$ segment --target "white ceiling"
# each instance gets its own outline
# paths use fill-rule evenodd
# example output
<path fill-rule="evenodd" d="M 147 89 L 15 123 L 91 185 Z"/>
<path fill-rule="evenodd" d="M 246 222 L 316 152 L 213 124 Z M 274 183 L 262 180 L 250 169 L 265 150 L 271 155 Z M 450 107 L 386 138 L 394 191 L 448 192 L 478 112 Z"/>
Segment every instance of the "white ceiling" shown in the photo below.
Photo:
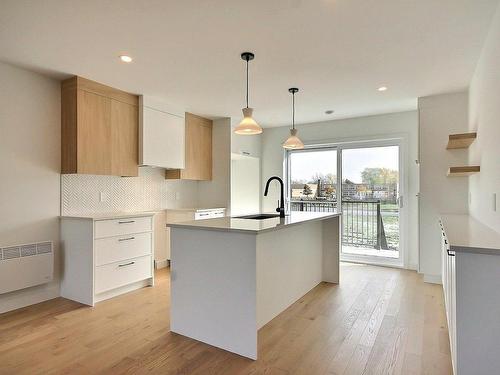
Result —
<path fill-rule="evenodd" d="M 169 1 L 163 0 L 114 0 L 56 1 L 0 0 L 0 60 L 20 65 L 59 77 L 76 74 L 129 91 L 161 98 L 171 104 L 202 115 L 240 117 L 244 103 L 245 65 L 238 55 L 245 50 L 254 51 L 256 58 L 250 65 L 250 106 L 255 107 L 254 118 L 264 126 L 288 125 L 291 115 L 289 87 L 296 86 L 301 90 L 296 96 L 298 123 L 416 109 L 416 97 L 465 88 L 469 83 L 498 0 L 198 0 Z M 117 59 L 119 54 L 130 54 L 134 59 L 132 64 L 124 64 Z M 380 94 L 376 89 L 383 84 L 390 89 Z M 324 115 L 327 109 L 335 109 L 335 115 Z"/>

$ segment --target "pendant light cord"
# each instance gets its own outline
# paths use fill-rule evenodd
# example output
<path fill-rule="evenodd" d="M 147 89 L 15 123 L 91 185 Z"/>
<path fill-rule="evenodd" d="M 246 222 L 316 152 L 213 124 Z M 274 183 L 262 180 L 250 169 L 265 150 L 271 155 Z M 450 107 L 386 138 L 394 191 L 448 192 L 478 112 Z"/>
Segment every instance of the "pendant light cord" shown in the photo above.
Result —
<path fill-rule="evenodd" d="M 292 129 L 295 129 L 295 104 L 294 97 L 295 93 L 293 91 L 292 96 L 292 109 L 293 107 L 292 116 Z"/>
<path fill-rule="evenodd" d="M 248 105 L 249 99 L 248 101 L 249 93 L 249 60 L 247 57 L 246 62 L 246 97 L 246 106 L 248 109 Z"/>

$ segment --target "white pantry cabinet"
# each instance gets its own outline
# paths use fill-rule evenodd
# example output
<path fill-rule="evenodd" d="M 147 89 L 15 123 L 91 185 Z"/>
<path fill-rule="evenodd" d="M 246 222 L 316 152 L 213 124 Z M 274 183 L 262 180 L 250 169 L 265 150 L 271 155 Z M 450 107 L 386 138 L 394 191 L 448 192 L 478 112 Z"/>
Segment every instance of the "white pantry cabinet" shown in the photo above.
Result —
<path fill-rule="evenodd" d="M 139 164 L 143 165 L 159 167 L 171 169 L 181 169 L 185 168 L 185 113 L 179 110 L 173 110 L 168 106 L 154 99 L 148 97 L 140 96 L 139 99 Z"/>
<path fill-rule="evenodd" d="M 442 280 L 453 368 L 454 375 L 488 375 L 497 373 L 500 366 L 500 291 L 500 233 L 494 231 L 467 215 L 443 215 L 439 223 L 442 235 Z"/>
<path fill-rule="evenodd" d="M 154 255 L 153 221 L 154 213 L 143 213 L 133 215 L 98 217 L 61 217 L 61 241 L 63 257 L 63 266 L 61 284 L 61 296 L 91 306 L 98 302 L 154 283 L 153 259 Z"/>

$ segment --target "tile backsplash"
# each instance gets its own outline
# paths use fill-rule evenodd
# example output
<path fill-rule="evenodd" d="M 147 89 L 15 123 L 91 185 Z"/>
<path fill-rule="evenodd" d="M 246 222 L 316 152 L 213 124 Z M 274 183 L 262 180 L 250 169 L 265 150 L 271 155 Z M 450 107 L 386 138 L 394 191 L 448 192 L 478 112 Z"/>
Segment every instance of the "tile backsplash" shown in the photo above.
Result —
<path fill-rule="evenodd" d="M 81 215 L 97 213 L 108 213 L 128 211 L 138 211 L 157 210 L 169 208 L 197 207 L 198 182 L 194 181 L 177 181 L 165 180 L 165 169 L 148 167 L 139 167 L 139 177 L 125 177 L 90 175 L 69 174 L 61 176 L 61 215 Z"/>

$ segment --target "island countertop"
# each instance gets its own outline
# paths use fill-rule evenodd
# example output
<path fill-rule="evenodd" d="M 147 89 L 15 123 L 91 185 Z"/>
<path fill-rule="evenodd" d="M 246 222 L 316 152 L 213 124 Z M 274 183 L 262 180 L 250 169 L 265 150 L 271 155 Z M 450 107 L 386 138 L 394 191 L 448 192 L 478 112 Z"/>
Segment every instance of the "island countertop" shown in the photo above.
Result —
<path fill-rule="evenodd" d="M 284 218 L 277 217 L 261 220 L 233 217 L 227 217 L 183 222 L 167 224 L 167 227 L 175 228 L 194 229 L 208 230 L 217 231 L 253 233 L 260 233 L 282 229 L 290 226 L 302 224 L 307 222 L 324 220 L 342 215 L 338 211 L 332 212 L 292 212 Z"/>

